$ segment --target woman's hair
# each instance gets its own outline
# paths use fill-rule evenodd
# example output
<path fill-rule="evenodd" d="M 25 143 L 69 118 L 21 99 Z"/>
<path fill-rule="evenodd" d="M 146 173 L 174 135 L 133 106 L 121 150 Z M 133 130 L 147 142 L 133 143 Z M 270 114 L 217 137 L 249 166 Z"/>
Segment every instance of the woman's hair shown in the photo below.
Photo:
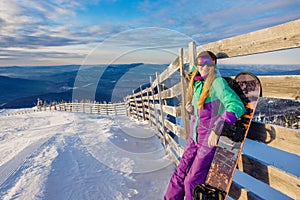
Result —
<path fill-rule="evenodd" d="M 210 71 L 204 83 L 203 90 L 200 97 L 198 101 L 197 107 L 200 109 L 203 109 L 204 105 L 204 103 L 209 94 L 209 91 L 212 83 L 215 78 L 215 67 L 211 67 Z M 198 70 L 196 67 L 196 70 L 192 73 L 188 88 L 187 95 L 187 99 L 188 101 L 192 101 L 194 89 L 194 78 L 196 75 L 200 75 Z M 197 56 L 196 60 L 201 57 L 209 57 L 213 59 L 216 65 L 217 62 L 217 57 L 212 52 L 208 51 L 203 51 Z"/>

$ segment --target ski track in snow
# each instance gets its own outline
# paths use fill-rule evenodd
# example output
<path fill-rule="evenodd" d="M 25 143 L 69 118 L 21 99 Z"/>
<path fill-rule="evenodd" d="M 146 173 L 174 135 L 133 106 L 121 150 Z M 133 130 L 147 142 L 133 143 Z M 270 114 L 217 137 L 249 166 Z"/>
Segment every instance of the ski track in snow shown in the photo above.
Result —
<path fill-rule="evenodd" d="M 6 112 L 0 112 L 0 195 L 2 200 L 19 199 L 76 199 L 115 199 L 119 200 L 132 199 L 162 199 L 174 167 L 170 159 L 166 156 L 160 140 L 146 124 L 137 122 L 124 117 L 117 117 L 99 116 L 75 113 L 59 112 L 52 112 L 48 111 L 14 116 L 5 116 Z"/>

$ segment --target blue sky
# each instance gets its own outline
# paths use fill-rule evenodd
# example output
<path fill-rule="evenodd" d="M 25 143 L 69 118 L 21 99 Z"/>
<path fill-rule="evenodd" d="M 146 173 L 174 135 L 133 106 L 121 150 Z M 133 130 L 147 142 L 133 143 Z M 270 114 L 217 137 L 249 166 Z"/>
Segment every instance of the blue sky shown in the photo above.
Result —
<path fill-rule="evenodd" d="M 170 63 L 176 55 L 179 47 L 187 48 L 187 43 L 193 40 L 199 45 L 291 21 L 300 18 L 300 0 L 294 0 L 212 0 L 208 1 L 198 0 L 157 1 L 113 0 L 14 0 L 7 1 L 0 0 L 0 66 L 21 65 L 52 65 L 75 64 L 120 63 L 142 62 L 151 63 Z M 291 51 L 276 52 L 262 57 L 252 58 L 252 62 L 267 62 L 300 63 L 299 57 L 300 49 Z M 247 58 L 233 60 L 233 62 L 249 62 Z M 287 58 L 274 61 L 275 57 Z"/>

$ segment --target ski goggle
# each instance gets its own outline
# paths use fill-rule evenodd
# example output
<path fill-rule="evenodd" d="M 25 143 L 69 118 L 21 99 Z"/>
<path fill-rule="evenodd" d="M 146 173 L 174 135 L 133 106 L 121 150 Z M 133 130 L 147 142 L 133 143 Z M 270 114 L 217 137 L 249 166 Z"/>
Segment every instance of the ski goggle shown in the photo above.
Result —
<path fill-rule="evenodd" d="M 207 57 L 199 57 L 197 60 L 197 66 L 203 66 L 207 65 L 210 66 L 214 66 L 215 64 L 215 62 L 211 59 L 213 58 Z"/>

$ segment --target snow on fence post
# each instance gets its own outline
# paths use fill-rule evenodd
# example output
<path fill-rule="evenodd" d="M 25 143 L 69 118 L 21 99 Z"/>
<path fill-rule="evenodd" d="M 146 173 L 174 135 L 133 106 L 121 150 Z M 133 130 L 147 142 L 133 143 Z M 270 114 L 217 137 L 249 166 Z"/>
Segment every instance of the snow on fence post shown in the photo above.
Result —
<path fill-rule="evenodd" d="M 135 104 L 135 113 L 138 120 L 139 120 L 138 107 L 136 97 L 133 89 L 132 91 L 133 95 Z"/>
<path fill-rule="evenodd" d="M 37 100 L 37 108 L 40 112 L 41 111 L 42 103 L 42 101 L 39 97 Z"/>
<path fill-rule="evenodd" d="M 149 92 L 150 88 L 147 88 L 147 97 L 148 105 L 147 105 L 148 107 L 147 111 L 148 109 L 147 113 L 148 111 L 148 119 L 147 117 L 148 122 L 150 125 L 151 127 L 152 125 L 151 117 L 150 108 L 150 101 Z"/>
<path fill-rule="evenodd" d="M 132 118 L 132 111 L 133 113 L 132 108 L 131 102 L 132 100 L 132 96 L 130 95 L 129 94 L 126 98 L 127 102 L 126 104 L 127 106 L 126 110 L 127 109 L 128 116 L 131 118 Z"/>
<path fill-rule="evenodd" d="M 130 100 L 129 96 L 126 96 L 124 100 L 125 104 L 126 114 L 126 116 L 131 117 L 131 107 L 130 102 L 129 98 Z"/>
<path fill-rule="evenodd" d="M 162 101 L 161 88 L 160 77 L 158 72 L 156 72 L 157 88 L 159 100 L 160 108 L 160 114 L 162 126 L 162 130 L 163 142 L 164 147 L 166 148 L 166 134 L 165 130 L 164 115 Z"/>
<path fill-rule="evenodd" d="M 126 110 L 127 116 L 131 117 L 131 109 L 130 98 L 128 95 L 126 98 L 126 103 L 125 107 L 126 105 Z"/>
<path fill-rule="evenodd" d="M 131 103 L 132 99 L 132 96 L 128 96 L 128 102 L 129 108 L 128 113 L 129 111 L 129 116 L 132 117 L 133 116 L 133 112 L 132 101 Z"/>
<path fill-rule="evenodd" d="M 146 120 L 145 115 L 145 108 L 143 96 L 142 87 L 140 84 L 140 88 L 141 98 L 142 106 L 143 120 L 145 121 Z"/>
<path fill-rule="evenodd" d="M 152 78 L 150 75 L 150 84 L 152 95 L 152 102 L 154 109 L 154 114 L 155 124 L 157 134 L 159 132 L 158 125 L 158 118 L 156 104 L 155 106 L 154 91 Z"/>

